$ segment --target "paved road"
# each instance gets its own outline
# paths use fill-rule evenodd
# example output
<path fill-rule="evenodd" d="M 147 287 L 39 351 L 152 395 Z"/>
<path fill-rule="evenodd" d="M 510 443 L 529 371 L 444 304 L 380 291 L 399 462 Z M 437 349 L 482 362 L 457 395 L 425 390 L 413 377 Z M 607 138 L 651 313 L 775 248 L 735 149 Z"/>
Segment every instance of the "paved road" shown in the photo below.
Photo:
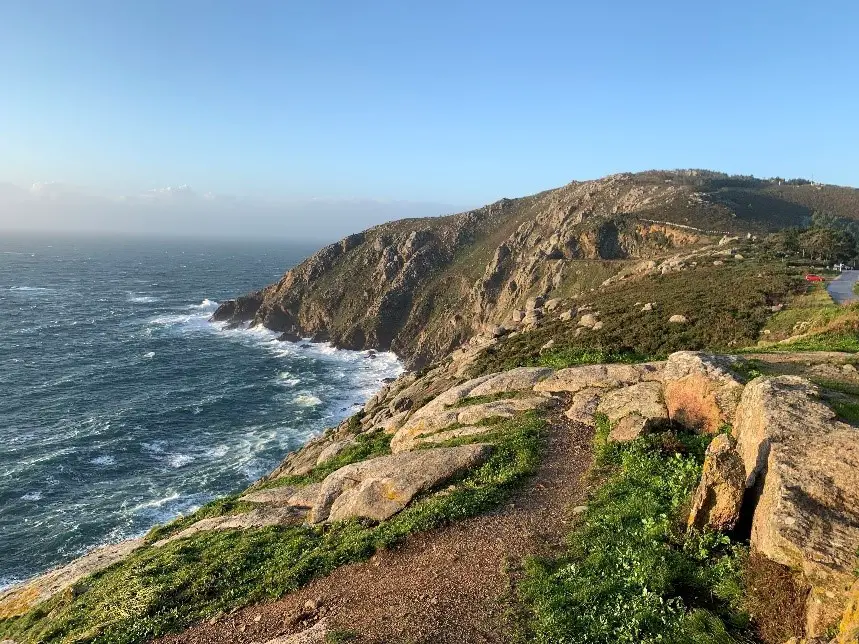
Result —
<path fill-rule="evenodd" d="M 859 279 L 859 270 L 853 270 L 849 271 L 844 271 L 826 287 L 834 301 L 839 304 L 848 304 L 859 300 L 859 296 L 853 293 L 853 286 Z"/>

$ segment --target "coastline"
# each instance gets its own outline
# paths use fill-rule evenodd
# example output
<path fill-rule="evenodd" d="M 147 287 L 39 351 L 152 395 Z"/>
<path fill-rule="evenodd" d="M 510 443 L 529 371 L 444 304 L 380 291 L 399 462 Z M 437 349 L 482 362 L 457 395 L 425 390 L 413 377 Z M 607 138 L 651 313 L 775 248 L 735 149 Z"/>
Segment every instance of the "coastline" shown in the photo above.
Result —
<path fill-rule="evenodd" d="M 395 361 L 395 366 L 375 383 L 375 389 L 361 389 L 362 399 L 353 403 L 351 407 L 342 407 L 334 414 L 341 417 L 331 425 L 321 427 L 303 435 L 302 440 L 280 455 L 273 466 L 257 477 L 231 491 L 227 491 L 206 499 L 202 503 L 158 521 L 133 535 L 119 540 L 105 539 L 82 552 L 77 553 L 72 559 L 45 569 L 25 578 L 13 580 L 0 586 L 0 600 L 37 581 L 43 580 L 51 595 L 57 592 L 57 586 L 64 586 L 64 580 L 80 578 L 82 570 L 85 575 L 95 573 L 126 557 L 143 544 L 143 537 L 154 528 L 191 515 L 204 505 L 256 486 L 278 468 L 288 455 L 301 449 L 347 418 L 376 395 L 389 383 L 406 372 L 401 358 L 392 351 L 360 350 L 349 349 L 337 346 L 333 342 L 306 338 L 301 338 L 295 341 L 280 339 L 277 332 L 260 326 L 255 332 L 263 331 L 271 336 L 267 341 L 288 344 L 295 348 L 307 348 L 310 344 L 315 349 L 335 357 L 353 354 L 364 354 L 361 359 L 381 361 Z M 232 327 L 226 323 L 214 321 L 210 317 L 205 323 L 218 327 L 220 331 L 252 332 L 252 328 L 246 326 Z M 205 300 L 203 301 L 217 306 L 217 302 Z"/>

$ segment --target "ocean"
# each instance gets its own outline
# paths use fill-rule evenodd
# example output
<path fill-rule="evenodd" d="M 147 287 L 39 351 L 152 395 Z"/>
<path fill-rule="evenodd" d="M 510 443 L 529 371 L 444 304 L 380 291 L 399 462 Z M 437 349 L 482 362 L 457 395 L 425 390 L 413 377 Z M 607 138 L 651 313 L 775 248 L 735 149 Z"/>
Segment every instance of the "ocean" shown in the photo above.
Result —
<path fill-rule="evenodd" d="M 316 245 L 281 242 L 205 241 L 0 235 L 0 588 L 70 560 L 95 546 L 141 535 L 153 525 L 191 511 L 215 497 L 240 490 L 273 468 L 287 452 L 354 412 L 388 378 L 403 370 L 394 355 L 336 350 L 325 344 L 277 342 L 275 333 L 262 329 L 229 329 L 207 321 L 219 301 L 263 287 L 315 250 Z"/>

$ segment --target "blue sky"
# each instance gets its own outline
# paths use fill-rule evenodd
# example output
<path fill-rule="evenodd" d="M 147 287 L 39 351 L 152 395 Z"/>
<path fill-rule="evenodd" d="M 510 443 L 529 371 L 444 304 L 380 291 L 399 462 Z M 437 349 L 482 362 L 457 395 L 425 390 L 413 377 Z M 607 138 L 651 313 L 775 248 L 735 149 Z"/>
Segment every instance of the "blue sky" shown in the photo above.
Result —
<path fill-rule="evenodd" d="M 669 2 L 341 1 L 188 1 L 0 0 L 0 181 L 23 186 L 50 180 L 111 196 L 188 183 L 197 191 L 273 200 L 313 198 L 391 200 L 468 207 L 620 171 L 696 166 L 762 176 L 806 176 L 833 183 L 859 185 L 859 2 Z"/>

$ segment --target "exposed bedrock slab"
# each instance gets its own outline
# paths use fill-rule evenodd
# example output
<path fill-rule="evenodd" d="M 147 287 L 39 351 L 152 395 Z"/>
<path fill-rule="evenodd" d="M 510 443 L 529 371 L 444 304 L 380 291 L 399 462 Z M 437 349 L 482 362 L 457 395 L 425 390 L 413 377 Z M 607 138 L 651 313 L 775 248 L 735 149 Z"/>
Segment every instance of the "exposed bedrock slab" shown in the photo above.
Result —
<path fill-rule="evenodd" d="M 608 439 L 616 441 L 625 441 L 632 440 L 645 433 L 665 427 L 669 421 L 667 409 L 662 399 L 662 387 L 659 382 L 652 381 L 635 384 L 606 392 L 599 401 L 596 411 L 605 415 L 612 424 L 612 429 Z"/>
<path fill-rule="evenodd" d="M 311 507 L 322 483 L 312 483 L 301 487 L 291 486 L 283 486 L 250 492 L 242 496 L 241 500 L 253 503 L 281 506 L 300 507 L 307 508 Z"/>
<path fill-rule="evenodd" d="M 535 385 L 534 390 L 540 392 L 569 392 L 574 393 L 587 388 L 610 389 L 646 381 L 659 381 L 661 377 L 661 369 L 662 363 L 646 363 L 637 365 L 617 364 L 587 365 L 562 369 Z"/>
<path fill-rule="evenodd" d="M 417 414 L 408 420 L 397 432 L 392 439 L 391 448 L 394 454 L 415 449 L 425 438 L 458 425 L 473 425 L 487 420 L 511 418 L 521 412 L 538 408 L 551 403 L 552 399 L 537 395 L 525 396 L 527 397 L 504 399 L 456 408 L 436 408 L 429 412 Z"/>
<path fill-rule="evenodd" d="M 495 374 L 489 379 L 473 388 L 468 395 L 473 397 L 497 394 L 502 392 L 521 391 L 532 389 L 538 383 L 552 375 L 554 371 L 550 368 L 536 367 L 522 367 Z"/>
<path fill-rule="evenodd" d="M 322 484 L 308 518 L 311 523 L 331 522 L 361 517 L 379 521 L 385 520 L 405 508 L 416 495 L 432 488 L 482 463 L 491 454 L 492 446 L 485 444 L 472 444 L 456 447 L 426 449 L 380 457 L 348 465 L 329 475 Z"/>

